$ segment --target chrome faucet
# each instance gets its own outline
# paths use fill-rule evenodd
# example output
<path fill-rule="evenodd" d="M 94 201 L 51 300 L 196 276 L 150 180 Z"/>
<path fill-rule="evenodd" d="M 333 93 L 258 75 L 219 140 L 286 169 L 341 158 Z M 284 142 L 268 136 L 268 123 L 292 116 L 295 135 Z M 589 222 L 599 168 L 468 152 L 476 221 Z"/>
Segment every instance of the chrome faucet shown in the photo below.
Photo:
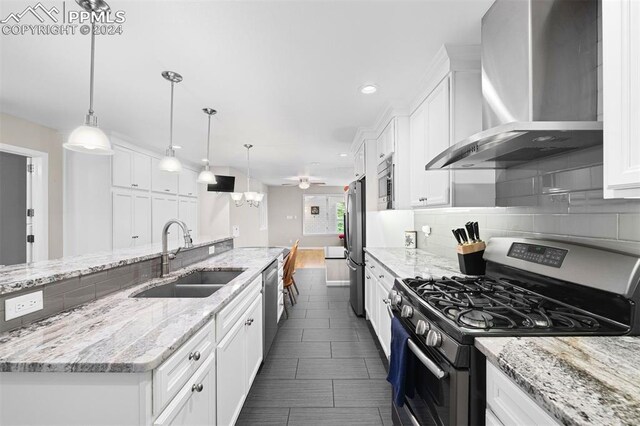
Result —
<path fill-rule="evenodd" d="M 189 248 L 193 247 L 192 239 L 190 235 L 189 231 L 185 222 L 177 219 L 170 219 L 164 226 L 162 232 L 162 244 L 161 267 L 161 276 L 164 276 L 169 273 L 169 260 L 175 259 L 176 255 L 182 248 L 181 246 L 175 253 L 168 253 L 168 230 L 171 225 L 175 223 L 182 228 L 185 243 L 184 248 Z"/>

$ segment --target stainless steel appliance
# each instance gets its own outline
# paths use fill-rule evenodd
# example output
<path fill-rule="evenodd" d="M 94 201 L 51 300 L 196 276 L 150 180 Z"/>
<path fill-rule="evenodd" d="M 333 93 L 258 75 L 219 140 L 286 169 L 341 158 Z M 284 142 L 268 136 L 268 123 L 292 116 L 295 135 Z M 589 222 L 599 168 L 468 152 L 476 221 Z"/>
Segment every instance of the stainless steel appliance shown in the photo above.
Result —
<path fill-rule="evenodd" d="M 560 0 L 524 0 L 520 1 L 496 0 L 482 19 L 481 44 L 483 109 L 482 114 L 484 130 L 450 147 L 427 164 L 426 169 L 449 168 L 500 168 L 509 167 L 543 157 L 600 144 L 603 138 L 603 123 L 597 120 L 598 73 L 597 44 L 598 37 L 597 0 L 570 1 Z"/>
<path fill-rule="evenodd" d="M 350 183 L 346 201 L 345 234 L 346 262 L 349 268 L 350 280 L 350 303 L 355 313 L 360 316 L 364 315 L 364 257 L 365 235 L 365 178 Z"/>
<path fill-rule="evenodd" d="M 492 238 L 484 254 L 488 272 L 482 277 L 420 277 L 397 280 L 389 295 L 388 313 L 399 318 L 410 335 L 409 347 L 419 361 L 415 376 L 417 390 L 402 408 L 393 406 L 394 424 L 423 425 L 445 425 L 484 424 L 485 402 L 485 357 L 473 347 L 475 337 L 499 336 L 600 335 L 640 334 L 640 321 L 637 310 L 640 278 L 640 257 L 600 249 L 552 241 L 508 238 Z"/>
<path fill-rule="evenodd" d="M 278 329 L 278 261 L 276 260 L 267 267 L 263 272 L 263 359 L 265 359 L 269 351 Z"/>
<path fill-rule="evenodd" d="M 394 209 L 394 158 L 393 155 L 388 157 L 379 164 L 377 172 L 378 186 L 378 210 L 385 210 Z"/>

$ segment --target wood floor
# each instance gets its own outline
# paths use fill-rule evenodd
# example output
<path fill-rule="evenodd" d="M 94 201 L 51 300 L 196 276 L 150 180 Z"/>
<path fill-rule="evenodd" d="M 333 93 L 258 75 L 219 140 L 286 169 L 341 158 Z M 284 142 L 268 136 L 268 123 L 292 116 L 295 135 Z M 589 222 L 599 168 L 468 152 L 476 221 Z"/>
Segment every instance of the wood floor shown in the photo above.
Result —
<path fill-rule="evenodd" d="M 296 269 L 313 268 L 325 268 L 324 250 L 320 249 L 305 249 L 299 248 L 295 267 Z"/>

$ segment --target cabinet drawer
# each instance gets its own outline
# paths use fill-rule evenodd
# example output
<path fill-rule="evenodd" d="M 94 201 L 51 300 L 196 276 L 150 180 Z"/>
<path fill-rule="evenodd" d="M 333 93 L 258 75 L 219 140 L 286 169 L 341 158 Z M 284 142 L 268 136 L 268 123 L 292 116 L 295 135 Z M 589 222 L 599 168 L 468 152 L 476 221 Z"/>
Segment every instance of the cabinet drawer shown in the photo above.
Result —
<path fill-rule="evenodd" d="M 216 320 L 217 342 L 221 341 L 241 316 L 245 314 L 252 302 L 257 298 L 261 291 L 262 283 L 262 276 L 260 275 L 244 290 L 237 296 L 224 308 L 216 315 Z"/>
<path fill-rule="evenodd" d="M 487 390 L 487 407 L 495 416 L 499 422 L 505 425 L 559 425 L 557 422 L 507 376 L 491 363 L 487 362 L 486 376 Z"/>
<path fill-rule="evenodd" d="M 166 426 L 180 424 L 212 424 L 215 420 L 215 355 L 213 352 L 202 364 L 202 365 L 184 385 L 162 413 L 153 423 L 154 426 Z M 200 390 L 197 390 L 196 386 L 201 386 Z"/>
<path fill-rule="evenodd" d="M 215 347 L 215 330 L 214 321 L 210 321 L 162 364 L 158 368 L 153 371 L 153 408 L 154 414 L 159 413 L 201 365 L 213 351 Z"/>
<path fill-rule="evenodd" d="M 369 256 L 365 257 L 366 270 L 387 289 L 387 293 L 393 287 L 395 276 L 385 268 L 378 262 L 374 260 Z"/>

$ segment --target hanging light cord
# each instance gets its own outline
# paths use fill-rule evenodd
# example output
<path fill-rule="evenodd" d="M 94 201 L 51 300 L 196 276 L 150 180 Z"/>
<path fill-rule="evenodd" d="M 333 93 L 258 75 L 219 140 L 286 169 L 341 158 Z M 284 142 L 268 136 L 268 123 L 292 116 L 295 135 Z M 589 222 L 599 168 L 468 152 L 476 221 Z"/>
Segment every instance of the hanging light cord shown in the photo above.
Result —
<path fill-rule="evenodd" d="M 207 161 L 206 160 L 207 167 L 210 163 L 209 159 L 210 157 L 210 144 L 211 124 L 211 119 L 212 117 L 209 113 L 208 122 L 208 130 L 207 149 L 207 153 L 206 157 Z"/>
<path fill-rule="evenodd" d="M 247 147 L 247 188 L 247 192 L 250 192 L 250 159 L 249 155 L 250 147 Z"/>
<path fill-rule="evenodd" d="M 94 67 L 95 45 L 95 22 L 96 21 L 92 20 L 91 27 L 91 46 L 90 69 L 90 93 L 89 112 L 89 116 L 93 116 L 94 112 L 93 108 L 94 90 Z"/>
<path fill-rule="evenodd" d="M 169 149 L 173 151 L 173 113 L 174 93 L 174 81 L 171 81 L 171 99 L 170 104 L 171 102 L 170 109 L 170 142 Z"/>

